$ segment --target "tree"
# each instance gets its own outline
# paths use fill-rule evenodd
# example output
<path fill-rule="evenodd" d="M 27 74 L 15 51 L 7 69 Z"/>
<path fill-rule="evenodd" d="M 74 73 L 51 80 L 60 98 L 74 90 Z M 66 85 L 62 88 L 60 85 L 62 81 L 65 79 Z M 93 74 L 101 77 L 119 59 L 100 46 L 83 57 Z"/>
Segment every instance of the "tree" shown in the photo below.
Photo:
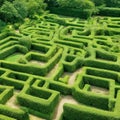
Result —
<path fill-rule="evenodd" d="M 0 0 L 0 6 L 2 6 L 2 4 L 6 1 L 4 0 Z"/>
<path fill-rule="evenodd" d="M 39 14 L 43 12 L 46 8 L 46 3 L 45 5 L 44 0 L 0 0 L 0 19 L 1 19 L 6 22 L 14 22 L 22 20 L 24 20 L 24 18 L 28 17 L 32 18 L 37 14 Z"/>
<path fill-rule="evenodd" d="M 5 1 L 13 2 L 12 1 L 14 0 L 0 0 L 0 6 L 2 6 Z"/>
<path fill-rule="evenodd" d="M 0 15 L 1 13 L 0 18 L 2 19 L 6 22 L 11 21 L 15 21 L 16 18 L 19 18 L 19 16 L 18 12 L 15 8 L 13 4 L 11 2 L 5 1 L 3 5 L 1 6 L 0 11 Z"/>
<path fill-rule="evenodd" d="M 21 19 L 22 20 L 27 17 L 28 13 L 26 5 L 26 2 L 24 1 L 17 0 L 13 1 L 13 4 L 19 15 L 19 16 Z"/>
<path fill-rule="evenodd" d="M 34 15 L 39 14 L 44 11 L 42 10 L 45 10 L 46 6 L 46 5 L 43 0 L 29 0 L 27 3 L 28 15 L 29 17 L 33 17 Z"/>

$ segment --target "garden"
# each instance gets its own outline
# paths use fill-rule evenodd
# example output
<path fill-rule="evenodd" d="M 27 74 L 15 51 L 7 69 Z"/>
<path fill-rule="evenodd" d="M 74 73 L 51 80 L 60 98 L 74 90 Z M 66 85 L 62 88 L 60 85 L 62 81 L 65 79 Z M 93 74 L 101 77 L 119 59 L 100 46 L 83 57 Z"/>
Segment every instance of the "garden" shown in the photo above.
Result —
<path fill-rule="evenodd" d="M 1 0 L 0 3 L 0 120 L 120 120 L 120 0 L 43 0 Z"/>

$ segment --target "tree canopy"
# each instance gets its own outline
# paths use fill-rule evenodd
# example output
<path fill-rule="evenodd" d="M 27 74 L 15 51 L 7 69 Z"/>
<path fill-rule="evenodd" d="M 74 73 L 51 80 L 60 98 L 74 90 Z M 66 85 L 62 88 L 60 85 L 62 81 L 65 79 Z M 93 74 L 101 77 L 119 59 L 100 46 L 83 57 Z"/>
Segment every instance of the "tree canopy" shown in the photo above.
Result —
<path fill-rule="evenodd" d="M 33 15 L 39 14 L 43 11 L 44 11 L 47 5 L 44 2 L 44 0 L 1 0 L 0 3 L 0 19 L 6 22 L 12 22 L 24 20 L 24 18 L 29 17 L 31 18 L 35 16 Z"/>
<path fill-rule="evenodd" d="M 90 16 L 91 16 L 91 14 L 96 12 L 96 10 L 99 10 L 100 12 L 100 8 L 103 6 L 104 7 L 109 7 L 120 8 L 120 0 L 0 0 L 0 20 L 4 21 L 5 22 L 11 22 L 13 23 L 17 21 L 17 22 L 22 21 L 27 17 L 30 18 L 34 18 L 37 14 L 40 15 L 47 7 L 47 3 L 48 5 L 48 10 L 50 6 L 51 7 L 55 7 L 64 12 L 66 12 L 66 11 L 63 10 L 66 9 L 68 10 L 67 12 L 72 9 L 74 9 L 73 12 L 76 9 L 80 11 L 81 11 L 81 15 L 89 14 L 87 15 Z M 68 13 L 73 15 L 75 13 Z M 63 8 L 65 9 L 61 9 L 62 8 Z"/>

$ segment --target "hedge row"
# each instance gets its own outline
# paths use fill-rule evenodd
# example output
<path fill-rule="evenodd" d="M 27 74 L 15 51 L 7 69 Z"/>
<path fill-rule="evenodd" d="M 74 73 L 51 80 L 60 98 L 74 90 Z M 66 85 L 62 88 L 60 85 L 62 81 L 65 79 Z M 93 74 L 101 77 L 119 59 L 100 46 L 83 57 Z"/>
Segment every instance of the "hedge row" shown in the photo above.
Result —
<path fill-rule="evenodd" d="M 111 80 L 111 84 L 109 81 L 110 81 L 109 79 L 105 79 L 96 77 L 88 76 L 89 75 L 84 75 L 84 76 L 80 78 L 79 76 L 78 78 L 79 82 L 75 84 L 78 84 L 76 85 L 75 85 L 73 93 L 73 96 L 81 103 L 86 104 L 86 105 L 95 107 L 100 109 L 109 110 L 108 103 L 109 105 L 109 100 L 108 96 L 104 95 L 100 95 L 99 97 L 99 94 L 88 92 L 90 91 L 84 91 L 84 88 L 86 84 L 92 85 L 94 86 L 101 87 L 107 89 L 108 89 L 109 93 L 110 94 L 108 95 L 113 94 L 113 90 L 110 85 L 112 84 L 114 87 L 114 81 Z"/>
<path fill-rule="evenodd" d="M 108 7 L 104 7 L 100 9 L 99 15 L 106 16 L 120 17 L 120 8 L 114 8 Z"/>
<path fill-rule="evenodd" d="M 108 70 L 95 68 L 89 67 L 84 67 L 85 70 L 86 68 L 86 73 L 87 75 L 98 76 L 100 77 L 113 79 L 117 82 L 119 82 L 119 74 L 116 72 Z"/>
<path fill-rule="evenodd" d="M 120 65 L 116 63 L 106 61 L 96 60 L 92 60 L 88 59 L 90 60 L 86 60 L 84 64 L 86 66 L 92 67 L 105 69 L 119 72 L 120 70 Z"/>
<path fill-rule="evenodd" d="M 92 11 L 87 10 L 83 10 L 71 8 L 57 7 L 52 7 L 50 8 L 49 8 L 52 13 L 63 15 L 68 16 L 77 17 L 84 18 L 85 19 L 90 17 L 92 13 Z"/>
<path fill-rule="evenodd" d="M 77 105 L 69 104 L 64 104 L 64 111 L 61 120 L 75 120 L 82 119 L 86 120 L 90 119 L 94 120 L 98 119 L 103 120 L 118 120 L 120 119 L 119 110 L 119 103 L 120 105 L 119 98 L 119 93 L 120 95 L 119 89 L 119 87 L 117 91 L 115 91 L 115 86 L 116 80 L 118 83 L 119 76 L 118 72 L 113 72 L 109 70 L 100 69 L 98 68 L 84 67 L 81 74 L 78 75 L 73 89 L 72 94 L 75 99 L 81 103 L 82 104 Z M 91 92 L 91 86 L 96 86 L 98 87 L 107 89 L 109 91 L 108 95 L 101 94 Z M 117 97 L 114 99 L 115 95 Z"/>
<path fill-rule="evenodd" d="M 29 117 L 27 112 L 20 109 L 17 109 L 11 108 L 7 106 L 0 104 L 0 114 L 14 118 L 17 120 L 29 120 Z"/>
<path fill-rule="evenodd" d="M 60 49 L 52 59 L 43 67 L 32 65 L 32 66 L 28 64 L 24 64 L 12 63 L 7 62 L 3 61 L 2 60 L 1 67 L 6 68 L 17 71 L 22 72 L 33 74 L 38 75 L 42 75 L 42 76 L 47 74 L 47 72 L 48 72 L 53 68 L 56 63 L 57 62 L 58 62 L 60 57 L 61 57 L 62 50 Z"/>
<path fill-rule="evenodd" d="M 3 115 L 0 114 L 0 120 L 16 120 L 18 119 L 14 119 L 14 118 Z"/>
<path fill-rule="evenodd" d="M 51 119 L 52 118 L 53 110 L 54 110 L 57 103 L 59 99 L 59 92 L 54 91 L 47 89 L 43 88 L 45 89 L 39 87 L 35 87 L 25 86 L 25 87 L 17 97 L 18 101 L 20 104 L 21 105 L 28 108 L 30 112 L 31 110 L 33 113 L 31 114 L 35 114 L 36 112 L 40 114 L 36 114 L 39 116 L 47 119 Z"/>
<path fill-rule="evenodd" d="M 8 69 L 4 69 L 7 71 L 0 77 L 1 84 L 3 85 L 14 86 L 15 88 L 16 89 L 21 90 L 24 86 L 26 84 L 30 84 L 34 81 L 31 75 L 29 75 L 25 73 L 21 73 L 13 71 L 10 72 Z"/>
<path fill-rule="evenodd" d="M 102 120 L 119 120 L 120 118 L 120 116 L 117 112 L 117 114 L 113 112 L 105 111 L 98 109 L 89 107 L 82 105 L 77 105 L 67 104 L 67 102 L 64 106 L 64 109 L 63 116 L 62 120 L 75 120 L 82 119 L 87 120 L 91 119 L 94 120 L 99 120 L 97 119 Z"/>
<path fill-rule="evenodd" d="M 13 96 L 13 87 L 1 86 L 0 87 L 0 104 L 5 104 L 9 99 L 10 98 Z"/>

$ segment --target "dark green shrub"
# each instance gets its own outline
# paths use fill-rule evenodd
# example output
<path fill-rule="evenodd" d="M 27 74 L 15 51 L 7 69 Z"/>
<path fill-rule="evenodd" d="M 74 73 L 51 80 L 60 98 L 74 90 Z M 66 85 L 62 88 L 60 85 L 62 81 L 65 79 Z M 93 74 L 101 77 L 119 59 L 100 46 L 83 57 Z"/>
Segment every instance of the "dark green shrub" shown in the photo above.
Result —
<path fill-rule="evenodd" d="M 19 15 L 13 4 L 11 2 L 5 1 L 5 2 L 0 8 L 0 19 L 2 19 L 6 22 L 11 21 L 9 22 L 15 21 L 16 18 L 19 18 Z"/>
<path fill-rule="evenodd" d="M 33 17 L 37 14 L 40 14 L 45 10 L 47 5 L 44 2 L 44 0 L 28 0 L 30 1 L 24 0 L 20 0 L 22 1 L 16 0 L 2 0 L 4 1 L 0 2 L 0 19 L 4 20 L 6 22 L 13 22 L 11 23 L 18 21 L 24 20 L 24 18 L 28 17 L 33 18 L 35 18 Z"/>
<path fill-rule="evenodd" d="M 0 21 L 0 34 L 2 30 L 6 25 L 6 23 L 1 20 Z"/>
<path fill-rule="evenodd" d="M 106 4 L 106 6 L 111 7 L 116 7 L 120 8 L 120 0 L 104 0 Z"/>
<path fill-rule="evenodd" d="M 80 0 L 57 0 L 58 3 L 60 7 L 74 8 L 85 9 L 90 9 L 88 8 L 93 9 L 94 8 L 94 4 L 90 1 L 88 0 L 84 1 Z"/>
<path fill-rule="evenodd" d="M 28 13 L 27 9 L 26 4 L 24 1 L 16 0 L 12 2 L 14 3 L 13 4 L 19 15 L 19 16 L 21 19 L 22 20 L 27 17 Z"/>
<path fill-rule="evenodd" d="M 88 0 L 87 1 L 77 0 L 57 0 L 58 5 L 57 7 L 55 6 L 51 6 L 50 8 L 51 12 L 53 12 L 59 14 L 71 16 L 76 17 L 87 18 L 91 16 L 91 15 L 95 10 L 95 8 L 94 3 Z"/>
<path fill-rule="evenodd" d="M 44 3 L 44 0 L 28 0 L 30 1 L 26 2 L 28 12 L 28 16 L 31 18 L 35 17 L 34 16 L 34 15 L 39 14 L 40 14 L 45 10 L 47 5 Z"/>
<path fill-rule="evenodd" d="M 111 16 L 116 17 L 120 17 L 120 8 L 114 8 L 106 7 L 102 7 L 104 8 L 100 8 L 100 10 L 99 14 L 105 16 Z"/>
<path fill-rule="evenodd" d="M 90 1 L 94 2 L 96 6 L 104 5 L 105 4 L 105 0 L 92 0 Z"/>

